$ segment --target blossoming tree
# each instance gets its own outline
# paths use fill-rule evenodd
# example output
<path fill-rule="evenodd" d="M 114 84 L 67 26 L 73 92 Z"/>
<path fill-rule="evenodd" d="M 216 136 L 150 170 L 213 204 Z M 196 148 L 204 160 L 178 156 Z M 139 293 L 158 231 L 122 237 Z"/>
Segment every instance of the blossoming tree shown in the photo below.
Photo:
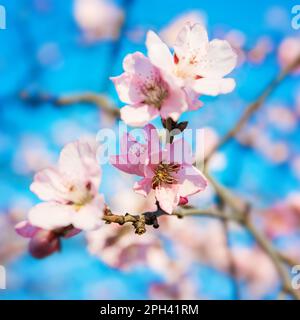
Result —
<path fill-rule="evenodd" d="M 45 169 L 37 173 L 30 188 L 42 201 L 29 211 L 28 220 L 18 223 L 15 230 L 22 236 L 30 239 L 29 249 L 32 255 L 38 258 L 43 258 L 61 249 L 61 240 L 75 236 L 79 233 L 86 232 L 89 240 L 89 249 L 93 254 L 104 253 L 100 256 L 109 263 L 122 268 L 141 260 L 149 259 L 145 251 L 159 256 L 166 269 L 174 267 L 174 263 L 160 249 L 160 244 L 153 231 L 147 232 L 147 226 L 159 227 L 161 221 L 163 227 L 168 225 L 170 235 L 175 236 L 184 233 L 186 229 L 177 227 L 178 223 L 184 226 L 185 221 L 166 221 L 168 215 L 181 217 L 192 215 L 202 215 L 221 219 L 225 223 L 230 220 L 237 222 L 249 230 L 256 239 L 258 244 L 269 256 L 282 281 L 282 290 L 298 299 L 300 295 L 291 287 L 287 270 L 288 259 L 274 248 L 267 238 L 257 230 L 250 217 L 250 207 L 246 202 L 238 198 L 210 176 L 205 165 L 203 172 L 197 168 L 191 147 L 182 136 L 188 125 L 188 122 L 180 122 L 180 117 L 184 112 L 196 110 L 204 105 L 200 100 L 203 95 L 213 96 L 230 93 L 235 87 L 235 80 L 227 77 L 237 64 L 237 56 L 234 50 L 226 40 L 215 39 L 209 42 L 207 31 L 201 24 L 193 24 L 187 23 L 178 34 L 177 39 L 172 50 L 152 31 L 148 31 L 146 39 L 147 56 L 139 52 L 128 54 L 123 60 L 123 74 L 111 78 L 120 99 L 125 105 L 119 110 L 108 105 L 100 96 L 90 95 L 76 99 L 93 101 L 131 127 L 143 127 L 144 138 L 143 142 L 138 141 L 133 134 L 127 133 L 121 138 L 120 155 L 111 155 L 109 163 L 121 171 L 140 178 L 132 186 L 133 191 L 145 198 L 144 212 L 138 215 L 127 212 L 118 215 L 110 209 L 110 204 L 105 201 L 105 195 L 101 194 L 101 170 L 97 153 L 101 147 L 94 141 L 79 140 L 65 146 L 61 152 L 57 166 Z M 206 189 L 209 183 L 218 194 L 219 204 L 213 207 L 201 210 L 189 205 L 190 198 Z M 248 109 L 239 122 L 204 159 L 206 164 L 215 150 L 236 134 L 254 111 L 258 109 L 266 97 L 267 93 Z M 150 122 L 157 117 L 161 118 L 161 122 L 166 132 L 163 140 L 157 130 Z M 300 63 L 299 57 L 280 76 L 275 85 Z M 179 277 L 184 278 L 184 269 L 178 262 L 176 271 Z M 174 284 L 170 278 L 164 290 L 174 292 Z M 108 250 L 116 251 L 124 260 L 113 259 Z M 132 257 L 129 248 L 137 248 L 138 255 Z M 63 104 L 77 101 L 71 98 L 57 102 Z M 115 224 L 124 225 L 122 234 Z M 136 238 L 135 233 L 145 238 L 139 242 Z M 242 265 L 242 260 L 237 257 L 235 262 Z M 245 256 L 251 256 L 250 252 L 244 252 Z M 132 224 L 134 228 L 128 228 L 128 224 Z M 179 291 L 174 297 L 180 297 Z"/>

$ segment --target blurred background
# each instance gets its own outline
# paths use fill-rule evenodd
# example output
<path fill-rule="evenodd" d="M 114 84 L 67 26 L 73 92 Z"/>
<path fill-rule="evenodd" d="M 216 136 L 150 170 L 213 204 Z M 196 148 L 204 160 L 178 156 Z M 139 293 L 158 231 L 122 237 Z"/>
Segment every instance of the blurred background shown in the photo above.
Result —
<path fill-rule="evenodd" d="M 121 74 L 124 55 L 138 50 L 145 53 L 145 34 L 150 29 L 155 30 L 171 47 L 178 31 L 186 21 L 198 22 L 206 25 L 211 38 L 227 39 L 238 53 L 239 63 L 232 75 L 238 85 L 233 93 L 213 98 L 204 97 L 205 107 L 182 116 L 183 121 L 188 119 L 190 128 L 205 128 L 205 147 L 208 151 L 236 121 L 248 104 L 252 102 L 281 69 L 285 67 L 300 51 L 300 32 L 291 27 L 293 0 L 254 0 L 250 1 L 192 0 L 179 1 L 169 0 L 125 0 L 121 1 L 87 0 L 0 0 L 6 9 L 7 29 L 0 31 L 0 262 L 7 269 L 7 290 L 0 290 L 0 299 L 251 299 L 272 299 L 278 296 L 279 284 L 276 272 L 270 260 L 258 247 L 247 231 L 236 225 L 230 225 L 230 235 L 227 240 L 222 224 L 218 221 L 203 218 L 161 219 L 161 229 L 148 231 L 143 237 L 135 236 L 127 227 L 105 226 L 102 232 L 81 235 L 64 242 L 62 252 L 42 260 L 36 260 L 27 253 L 27 241 L 14 234 L 14 225 L 25 218 L 28 211 L 39 199 L 28 189 L 35 172 L 56 162 L 59 152 L 66 143 L 80 137 L 93 136 L 103 127 L 117 127 L 116 122 L 92 105 L 82 103 L 59 107 L 54 105 L 51 99 L 40 99 L 40 95 L 57 96 L 87 91 L 103 93 L 118 106 L 122 106 L 108 77 Z M 300 70 L 296 70 L 280 86 L 238 136 L 215 155 L 210 163 L 210 171 L 217 179 L 253 204 L 257 224 L 280 250 L 300 261 L 300 125 Z M 101 190 L 112 209 L 117 212 L 141 212 L 145 201 L 131 192 L 132 178 L 109 166 L 105 166 Z M 216 200 L 212 189 L 208 188 L 204 193 L 194 198 L 192 204 L 205 208 Z M 237 270 L 234 278 L 230 271 L 230 259 Z"/>

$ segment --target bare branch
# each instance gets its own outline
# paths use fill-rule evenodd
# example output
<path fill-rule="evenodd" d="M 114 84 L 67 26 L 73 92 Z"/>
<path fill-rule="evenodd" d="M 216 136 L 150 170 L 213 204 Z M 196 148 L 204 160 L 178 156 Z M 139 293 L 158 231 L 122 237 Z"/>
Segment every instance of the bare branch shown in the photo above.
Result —
<path fill-rule="evenodd" d="M 64 106 L 82 103 L 85 103 L 97 106 L 97 107 L 113 117 L 118 118 L 120 117 L 120 110 L 110 101 L 106 95 L 89 92 L 77 93 L 59 96 L 55 96 L 48 94 L 43 94 L 43 93 L 32 95 L 27 92 L 22 92 L 20 95 L 22 99 L 26 102 L 34 105 L 39 104 L 46 103 L 50 103 L 57 106 Z"/>

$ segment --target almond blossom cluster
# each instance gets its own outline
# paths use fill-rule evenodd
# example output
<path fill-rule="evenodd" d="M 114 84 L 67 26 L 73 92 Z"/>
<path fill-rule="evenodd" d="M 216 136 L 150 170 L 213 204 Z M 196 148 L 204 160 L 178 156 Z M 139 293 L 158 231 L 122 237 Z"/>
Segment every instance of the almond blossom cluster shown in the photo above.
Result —
<path fill-rule="evenodd" d="M 195 160 L 190 146 L 183 138 L 169 139 L 163 145 L 156 128 L 149 122 L 159 116 L 166 130 L 178 129 L 181 133 L 186 127 L 187 123 L 178 123 L 179 118 L 185 111 L 198 109 L 203 103 L 198 99 L 202 95 L 217 95 L 231 92 L 235 86 L 235 80 L 226 77 L 236 65 L 236 55 L 227 41 L 217 40 L 210 41 L 203 25 L 187 23 L 179 33 L 172 52 L 162 40 L 152 31 L 148 32 L 146 42 L 148 57 L 138 51 L 126 56 L 123 62 L 124 73 L 119 76 L 111 78 L 121 99 L 126 105 L 120 109 L 121 118 L 127 125 L 143 127 L 144 142 L 140 142 L 132 135 L 127 133 L 121 139 L 121 151 L 119 155 L 111 155 L 110 160 L 111 164 L 121 171 L 140 178 L 132 187 L 135 192 L 145 198 L 148 205 L 147 211 L 138 216 L 118 215 L 112 213 L 99 190 L 101 179 L 101 168 L 97 161 L 97 147 L 95 143 L 81 140 L 67 144 L 61 152 L 57 165 L 40 171 L 35 176 L 30 188 L 42 201 L 29 211 L 28 220 L 20 222 L 16 227 L 17 232 L 22 236 L 30 239 L 29 248 L 33 256 L 42 258 L 60 250 L 61 239 L 73 237 L 82 231 L 88 231 L 88 239 L 102 239 L 102 245 L 89 248 L 94 253 L 111 246 L 105 240 L 117 241 L 116 229 L 101 229 L 104 221 L 109 224 L 115 222 L 121 225 L 130 221 L 136 229 L 136 233 L 141 234 L 145 232 L 145 225 L 153 225 L 154 229 L 159 226 L 156 219 L 162 215 L 172 214 L 177 207 L 188 203 L 189 197 L 205 190 L 207 186 L 207 179 L 193 164 Z M 145 238 L 144 248 L 150 247 L 156 252 L 156 242 L 151 238 L 148 243 Z M 125 251 L 121 245 L 114 250 Z M 134 243 L 129 242 L 128 247 L 135 248 Z M 145 257 L 142 251 L 136 258 Z M 109 252 L 105 259 L 111 261 Z"/>
<path fill-rule="evenodd" d="M 201 24 L 187 24 L 179 33 L 176 40 L 173 54 L 166 45 L 153 30 L 148 32 L 146 42 L 148 57 L 139 52 L 127 55 L 123 62 L 124 73 L 117 77 L 111 78 L 116 87 L 119 97 L 126 105 L 121 110 L 121 117 L 123 121 L 132 126 L 143 126 L 159 115 L 164 119 L 170 118 L 176 122 L 182 113 L 188 110 L 195 110 L 203 105 L 198 99 L 202 95 L 210 95 L 214 96 L 231 92 L 235 87 L 235 81 L 231 78 L 224 78 L 235 68 L 237 61 L 237 56 L 227 41 L 215 39 L 209 42 L 207 32 Z"/>
<path fill-rule="evenodd" d="M 154 126 L 150 124 L 144 128 L 146 144 L 142 144 L 138 142 L 130 135 L 123 136 L 122 146 L 127 146 L 125 153 L 120 155 L 111 157 L 111 163 L 120 170 L 124 172 L 142 177 L 142 179 L 135 183 L 134 188 L 135 192 L 147 197 L 152 204 L 148 211 L 156 211 L 160 208 L 166 213 L 171 214 L 179 204 L 185 204 L 189 201 L 187 197 L 204 190 L 207 185 L 207 180 L 199 170 L 192 165 L 194 161 L 190 146 L 182 139 L 177 139 L 173 144 L 167 143 L 163 149 L 159 141 L 159 137 Z"/>
<path fill-rule="evenodd" d="M 16 231 L 22 236 L 31 239 L 29 245 L 30 251 L 34 257 L 42 258 L 56 251 L 60 251 L 60 238 L 68 238 L 73 236 L 84 230 L 93 230 L 98 228 L 103 224 L 102 217 L 104 206 L 104 200 L 103 195 L 99 194 L 98 190 L 101 180 L 101 169 L 97 163 L 96 154 L 96 145 L 85 141 L 76 141 L 65 146 L 61 152 L 57 166 L 44 169 L 36 174 L 30 188 L 43 202 L 39 203 L 29 211 L 28 217 L 28 221 L 22 221 L 16 227 Z"/>

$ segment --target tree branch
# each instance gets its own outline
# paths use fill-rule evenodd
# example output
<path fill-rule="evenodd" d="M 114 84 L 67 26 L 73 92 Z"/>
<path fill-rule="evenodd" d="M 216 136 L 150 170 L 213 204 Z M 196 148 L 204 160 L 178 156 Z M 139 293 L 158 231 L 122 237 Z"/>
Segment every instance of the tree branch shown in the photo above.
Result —
<path fill-rule="evenodd" d="M 63 106 L 84 103 L 95 105 L 102 110 L 111 116 L 116 118 L 120 118 L 120 109 L 115 106 L 108 98 L 106 95 L 91 92 L 87 92 L 77 93 L 59 96 L 55 96 L 41 93 L 32 95 L 27 92 L 22 92 L 20 95 L 23 101 L 35 105 L 45 103 L 50 103 L 57 106 Z"/>
<path fill-rule="evenodd" d="M 256 100 L 247 107 L 238 121 L 228 132 L 228 133 L 223 136 L 219 142 L 208 154 L 205 158 L 205 162 L 209 161 L 209 160 L 216 151 L 223 146 L 232 138 L 236 136 L 255 112 L 260 109 L 266 100 L 276 89 L 286 78 L 290 73 L 300 65 L 300 54 L 294 61 L 277 75 L 263 91 Z"/>

